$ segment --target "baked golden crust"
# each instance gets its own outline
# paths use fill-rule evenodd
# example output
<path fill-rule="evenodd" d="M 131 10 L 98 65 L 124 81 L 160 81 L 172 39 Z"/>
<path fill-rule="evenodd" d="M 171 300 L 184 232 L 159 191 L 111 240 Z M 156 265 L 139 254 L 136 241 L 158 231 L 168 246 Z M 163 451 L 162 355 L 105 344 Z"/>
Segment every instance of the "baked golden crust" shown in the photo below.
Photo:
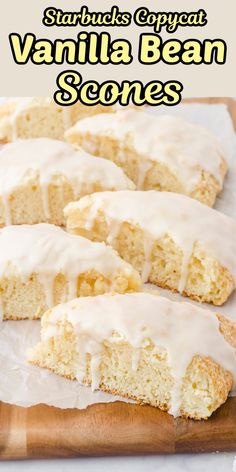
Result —
<path fill-rule="evenodd" d="M 4 320 L 40 319 L 48 308 L 46 294 L 43 285 L 41 284 L 42 274 L 33 273 L 29 278 L 20 278 L 15 271 L 15 275 L 7 276 L 0 280 L 0 288 L 3 317 Z M 121 270 L 114 274 L 114 278 L 110 280 L 94 269 L 94 270 L 79 274 L 77 278 L 77 297 L 93 296 L 105 293 L 114 290 L 119 293 L 140 290 L 140 280 L 135 277 L 135 272 L 129 275 L 122 272 Z M 58 274 L 54 279 L 51 298 L 52 296 L 53 306 L 70 299 L 68 290 L 68 282 L 67 277 L 62 274 Z"/>
<path fill-rule="evenodd" d="M 134 151 L 131 138 L 126 140 L 121 153 L 119 141 L 113 137 L 109 136 L 96 136 L 91 133 L 85 132 L 80 134 L 77 130 L 76 126 L 65 133 L 66 140 L 75 146 L 79 146 L 97 157 L 101 156 L 113 161 L 124 170 L 127 175 L 135 184 L 141 190 L 150 190 L 167 191 L 184 194 L 196 199 L 209 206 L 213 207 L 217 196 L 222 189 L 222 185 L 218 182 L 214 176 L 200 168 L 200 177 L 193 191 L 189 193 L 184 183 L 177 174 L 162 162 L 147 160 L 147 170 L 144 163 L 145 176 L 140 180 L 140 162 L 145 163 L 144 158 Z M 225 177 L 228 167 L 224 157 L 222 154 L 221 159 L 220 171 L 222 179 Z M 141 174 L 143 175 L 142 169 Z"/>
<path fill-rule="evenodd" d="M 99 209 L 88 230 L 87 225 L 91 213 L 92 198 L 88 197 L 86 205 L 82 208 L 70 205 L 66 208 L 65 213 L 67 220 L 67 230 L 72 233 L 83 236 L 93 241 L 102 241 L 109 242 L 124 260 L 125 260 L 138 270 L 141 274 L 146 263 L 145 252 L 144 248 L 145 242 L 145 231 L 134 222 L 133 224 L 125 221 L 120 225 L 118 233 L 112 242 L 109 239 L 110 230 L 103 211 Z M 212 303 L 217 306 L 223 305 L 234 289 L 235 285 L 234 277 L 227 268 L 223 267 L 218 261 L 209 255 L 199 242 L 195 242 L 188 268 L 188 274 L 182 294 L 196 301 L 203 302 Z M 183 252 L 179 246 L 174 242 L 169 234 L 155 240 L 153 246 L 149 261 L 150 265 L 150 269 L 148 281 L 160 287 L 169 289 L 175 292 L 179 291 L 179 283 L 181 275 L 183 256 Z"/>
<path fill-rule="evenodd" d="M 8 197 L 8 206 L 10 214 L 11 224 L 15 225 L 24 224 L 50 223 L 59 226 L 65 226 L 65 219 L 63 214 L 63 210 L 67 204 L 79 197 L 75 195 L 71 181 L 63 174 L 55 176 L 47 188 L 47 203 L 49 215 L 45 215 L 44 201 L 42 187 L 38 176 L 27 178 L 15 188 Z M 81 184 L 80 194 L 79 198 L 81 198 L 89 192 L 93 193 L 107 190 L 107 182 L 91 182 L 89 186 L 88 181 L 84 180 L 83 187 Z M 4 227 L 6 223 L 5 203 L 0 193 L 0 227 Z M 119 186 L 119 181 L 117 178 L 117 186 Z M 118 190 L 113 188 L 112 191 Z M 127 180 L 127 186 L 129 185 Z"/>
<path fill-rule="evenodd" d="M 134 185 L 127 177 L 121 169 L 111 162 L 98 158 L 94 164 L 94 158 L 83 151 L 76 151 L 67 143 L 52 139 L 39 138 L 37 139 L 22 140 L 6 145 L 1 149 L 0 160 L 0 226 L 9 225 L 49 223 L 64 227 L 65 222 L 63 214 L 63 209 L 68 203 L 91 193 L 107 190 L 135 189 Z"/>
<path fill-rule="evenodd" d="M 47 97 L 17 98 L 15 97 L 8 100 L 0 105 L 0 144 L 5 144 L 11 142 L 17 138 L 23 139 L 41 137 L 48 137 L 54 139 L 64 139 L 64 132 L 79 120 L 98 113 L 108 112 L 114 112 L 114 107 L 105 107 L 101 105 L 97 105 L 90 107 L 78 102 L 74 105 L 70 107 L 58 107 L 52 98 Z"/>
<path fill-rule="evenodd" d="M 104 341 L 100 365 L 101 379 L 99 389 L 112 394 L 132 399 L 141 404 L 149 404 L 165 411 L 169 411 L 171 390 L 173 383 L 165 351 L 163 349 L 155 350 L 153 345 L 142 348 L 138 369 L 136 375 L 132 370 L 131 365 L 132 347 L 126 342 L 114 342 Z M 194 420 L 206 419 L 222 404 L 226 401 L 228 394 L 232 387 L 233 380 L 231 374 L 209 357 L 195 355 L 188 367 L 182 382 L 181 394 L 182 398 L 180 412 L 182 417 L 196 419 Z M 70 323 L 61 319 L 60 335 L 38 344 L 31 355 L 30 362 L 41 367 L 47 368 L 57 374 L 72 380 L 76 380 L 76 364 L 78 360 L 77 347 L 77 338 Z M 219 314 L 220 328 L 225 339 L 235 346 L 236 340 L 236 324 Z M 83 380 L 84 385 L 91 385 L 90 356 L 87 354 L 87 364 L 85 376 Z M 46 328 L 50 319 L 50 310 L 42 318 L 42 329 Z M 149 388 L 147 381 L 151 383 Z"/>

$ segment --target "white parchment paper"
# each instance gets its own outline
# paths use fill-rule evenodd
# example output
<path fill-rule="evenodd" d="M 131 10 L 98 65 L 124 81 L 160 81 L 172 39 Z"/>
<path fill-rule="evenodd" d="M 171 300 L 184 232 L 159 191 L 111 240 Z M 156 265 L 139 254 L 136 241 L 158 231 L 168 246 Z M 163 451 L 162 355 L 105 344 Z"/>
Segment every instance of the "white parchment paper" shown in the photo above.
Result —
<path fill-rule="evenodd" d="M 29 406 L 40 403 L 56 406 L 62 408 L 84 408 L 93 403 L 104 403 L 119 400 L 119 397 L 97 391 L 93 393 L 90 388 L 82 386 L 77 382 L 64 379 L 46 370 L 27 364 L 27 351 L 40 340 L 40 321 L 5 321 L 0 324 L 0 400 L 9 403 L 25 406 Z M 236 138 L 229 113 L 225 105 L 210 105 L 195 104 L 191 105 L 182 105 L 172 109 L 151 109 L 150 113 L 178 114 L 194 122 L 204 125 L 216 134 L 223 144 L 228 156 L 229 172 L 225 182 L 224 189 L 217 201 L 216 208 L 223 212 L 236 218 Z M 219 311 L 236 321 L 236 292 L 222 308 L 210 307 L 215 311 Z M 160 293 L 174 300 L 181 300 L 181 296 L 165 290 L 158 289 Z"/>

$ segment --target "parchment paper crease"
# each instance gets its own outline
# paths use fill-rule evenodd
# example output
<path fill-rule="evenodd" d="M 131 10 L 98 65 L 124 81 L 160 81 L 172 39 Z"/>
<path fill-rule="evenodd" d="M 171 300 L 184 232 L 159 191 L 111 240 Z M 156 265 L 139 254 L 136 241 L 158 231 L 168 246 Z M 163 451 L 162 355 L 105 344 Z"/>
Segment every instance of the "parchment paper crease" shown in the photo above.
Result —
<path fill-rule="evenodd" d="M 38 342 L 40 334 L 40 321 L 8 321 L 0 323 L 0 400 L 23 406 L 29 406 L 39 403 L 43 403 L 63 408 L 84 408 L 93 403 L 117 401 L 118 397 L 96 391 L 92 392 L 90 388 L 84 387 L 75 382 L 61 378 L 43 369 L 27 364 L 26 356 L 28 350 Z M 217 201 L 216 208 L 236 219 L 236 139 L 231 119 L 226 107 L 222 105 L 209 105 L 195 104 L 193 105 L 181 105 L 173 109 L 151 109 L 150 113 L 178 114 L 194 122 L 204 125 L 214 132 L 222 142 L 228 155 L 229 171 L 228 176 L 225 182 L 224 189 Z M 223 307 L 212 309 L 227 315 L 236 321 L 236 292 Z M 158 290 L 163 294 L 171 299 L 180 300 L 180 296 L 165 290 Z"/>

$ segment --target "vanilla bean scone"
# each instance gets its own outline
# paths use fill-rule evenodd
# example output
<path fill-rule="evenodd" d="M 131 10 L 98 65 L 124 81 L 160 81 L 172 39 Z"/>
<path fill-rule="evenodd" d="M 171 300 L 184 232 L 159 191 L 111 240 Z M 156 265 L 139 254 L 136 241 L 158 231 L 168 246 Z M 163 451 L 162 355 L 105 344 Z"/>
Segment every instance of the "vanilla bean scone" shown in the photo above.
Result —
<path fill-rule="evenodd" d="M 212 207 L 217 194 L 221 191 L 227 168 L 223 150 L 217 138 L 204 128 L 187 122 L 182 119 L 171 116 L 155 116 L 149 113 L 127 110 L 129 111 L 118 111 L 112 115 L 104 114 L 86 118 L 80 121 L 65 133 L 66 139 L 72 143 L 79 145 L 92 154 L 110 159 L 123 168 L 126 173 L 135 183 L 140 190 L 154 189 L 164 191 L 171 191 L 188 195 Z"/>
<path fill-rule="evenodd" d="M 113 192 L 96 193 L 69 204 L 64 211 L 67 221 L 67 230 L 72 233 L 81 235 L 95 241 L 104 241 L 115 248 L 122 258 L 131 264 L 142 274 L 143 282 L 150 282 L 159 286 L 177 291 L 196 300 L 220 305 L 224 303 L 235 288 L 236 278 L 236 222 L 231 218 L 193 199 L 183 195 L 169 192 L 145 191 L 119 191 Z"/>
<path fill-rule="evenodd" d="M 0 303 L 3 319 L 37 319 L 49 308 L 59 303 L 81 296 L 95 295 L 115 290 L 120 293 L 140 289 L 141 284 L 139 275 L 129 264 L 122 260 L 114 250 L 103 243 L 94 243 L 84 238 L 68 234 L 60 228 L 49 224 L 40 224 L 36 225 L 29 225 L 9 226 L 0 230 Z"/>
<path fill-rule="evenodd" d="M 76 299 L 47 311 L 42 317 L 41 341 L 30 354 L 30 362 L 49 369 L 60 375 L 87 385 L 91 384 L 93 389 L 99 389 L 126 397 L 161 408 L 176 416 L 180 415 L 196 419 L 208 418 L 227 398 L 236 381 L 236 324 L 222 316 L 189 303 L 171 301 L 165 298 L 141 292 L 130 294 L 112 294 Z"/>
<path fill-rule="evenodd" d="M 0 143 L 5 143 L 13 141 L 18 138 L 29 139 L 27 138 L 46 137 L 56 139 L 63 139 L 64 132 L 79 120 L 85 117 L 104 112 L 108 113 L 114 111 L 115 107 L 105 107 L 101 105 L 87 106 L 79 102 L 74 105 L 70 106 L 61 107 L 56 104 L 52 98 L 46 97 L 29 97 L 25 98 L 19 97 L 14 97 L 5 101 L 0 104 Z"/>
<path fill-rule="evenodd" d="M 0 150 L 0 225 L 15 224 L 31 224 L 46 222 L 60 225 L 64 225 L 63 209 L 66 204 L 83 196 L 97 191 L 110 190 L 135 189 L 134 185 L 119 167 L 105 159 L 95 159 L 80 148 L 76 150 L 69 144 L 61 141 L 43 138 L 20 140 L 4 145 Z"/>

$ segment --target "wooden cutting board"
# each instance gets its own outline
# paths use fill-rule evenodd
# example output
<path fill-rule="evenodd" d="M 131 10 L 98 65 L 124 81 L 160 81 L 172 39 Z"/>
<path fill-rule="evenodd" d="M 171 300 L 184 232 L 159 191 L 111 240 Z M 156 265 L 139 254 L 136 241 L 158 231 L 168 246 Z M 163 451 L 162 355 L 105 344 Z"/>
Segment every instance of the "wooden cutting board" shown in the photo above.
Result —
<path fill-rule="evenodd" d="M 69 409 L 65 410 L 42 405 L 26 408 L 0 403 L 0 459 L 20 459 L 81 456 L 90 455 L 102 455 L 162 453 L 203 452 L 228 451 L 236 451 L 236 398 L 231 398 L 207 421 L 198 421 L 175 419 L 166 413 L 152 407 L 129 404 L 119 402 L 107 404 L 99 404 L 93 405 L 84 410 Z M 231 99 L 203 99 L 198 101 L 213 103 L 223 102 L 227 104 L 231 113 L 236 129 L 236 102 Z"/>

